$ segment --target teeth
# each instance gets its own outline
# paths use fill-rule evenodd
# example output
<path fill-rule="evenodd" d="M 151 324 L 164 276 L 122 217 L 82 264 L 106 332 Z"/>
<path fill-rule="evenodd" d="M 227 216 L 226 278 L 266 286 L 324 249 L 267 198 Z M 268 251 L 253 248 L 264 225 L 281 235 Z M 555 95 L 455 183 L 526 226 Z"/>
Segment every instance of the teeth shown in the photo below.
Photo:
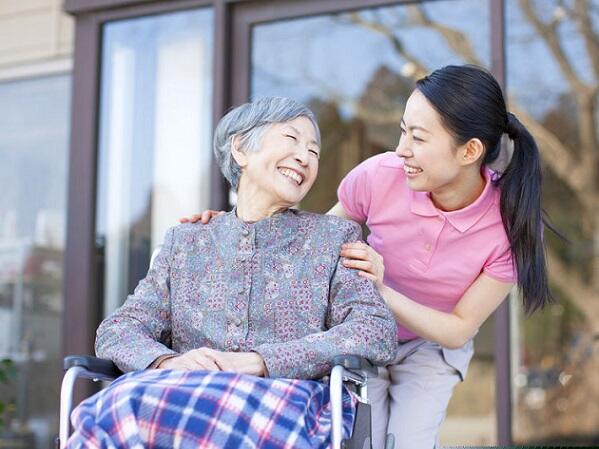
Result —
<path fill-rule="evenodd" d="M 409 174 L 415 174 L 419 173 L 423 171 L 422 169 L 408 166 L 404 164 L 404 171 Z"/>
<path fill-rule="evenodd" d="M 302 183 L 302 177 L 294 171 L 293 170 L 285 169 L 279 169 L 280 172 L 284 175 L 292 179 L 299 185 Z"/>

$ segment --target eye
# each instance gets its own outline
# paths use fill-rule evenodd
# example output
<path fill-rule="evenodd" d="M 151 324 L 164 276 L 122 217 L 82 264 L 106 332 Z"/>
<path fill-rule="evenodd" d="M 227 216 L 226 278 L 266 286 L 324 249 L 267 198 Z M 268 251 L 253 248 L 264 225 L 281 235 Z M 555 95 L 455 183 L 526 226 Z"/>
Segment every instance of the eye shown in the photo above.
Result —
<path fill-rule="evenodd" d="M 283 136 L 293 139 L 295 142 L 297 139 L 294 135 L 286 134 Z"/>
<path fill-rule="evenodd" d="M 402 127 L 400 127 L 400 133 L 402 134 L 406 134 L 406 130 Z"/>
<path fill-rule="evenodd" d="M 318 151 L 314 149 L 311 149 L 307 151 L 309 151 L 309 152 L 318 158 L 319 158 L 320 154 L 319 151 Z"/>
<path fill-rule="evenodd" d="M 413 136 L 413 140 L 417 142 L 426 142 L 423 139 L 415 136 Z"/>

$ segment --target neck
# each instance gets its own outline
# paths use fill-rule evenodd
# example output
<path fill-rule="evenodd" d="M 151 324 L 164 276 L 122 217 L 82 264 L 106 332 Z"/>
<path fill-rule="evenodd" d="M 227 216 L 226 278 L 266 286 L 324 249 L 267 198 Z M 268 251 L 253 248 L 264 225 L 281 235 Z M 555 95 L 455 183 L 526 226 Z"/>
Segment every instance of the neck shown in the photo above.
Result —
<path fill-rule="evenodd" d="M 252 192 L 251 189 L 243 188 L 240 184 L 238 191 L 236 213 L 238 218 L 245 222 L 256 222 L 260 220 L 271 216 L 277 213 L 288 209 L 288 206 L 284 205 L 275 204 L 263 195 L 258 192 Z"/>
<path fill-rule="evenodd" d="M 467 174 L 461 177 L 459 185 L 453 185 L 431 193 L 431 199 L 437 208 L 444 211 L 452 211 L 462 209 L 473 203 L 481 194 L 485 188 L 486 182 L 482 172 L 483 168 L 480 170 L 474 170 Z"/>

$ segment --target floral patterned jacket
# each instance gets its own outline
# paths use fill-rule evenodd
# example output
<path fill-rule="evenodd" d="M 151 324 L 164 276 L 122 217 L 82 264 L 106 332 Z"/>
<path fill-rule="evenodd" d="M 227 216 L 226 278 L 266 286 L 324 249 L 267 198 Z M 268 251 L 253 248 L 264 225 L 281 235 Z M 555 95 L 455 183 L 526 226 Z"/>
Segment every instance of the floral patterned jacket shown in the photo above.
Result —
<path fill-rule="evenodd" d="M 232 211 L 212 219 L 208 225 L 186 224 L 174 227 L 167 232 L 163 246 L 152 267 L 123 305 L 102 322 L 97 332 L 96 352 L 99 357 L 111 359 L 124 371 L 145 369 L 159 356 L 186 352 L 201 347 L 208 347 L 224 351 L 254 351 L 263 356 L 270 377 L 319 378 L 329 373 L 334 355 L 359 354 L 378 364 L 385 364 L 393 358 L 396 350 L 396 325 L 392 315 L 372 282 L 357 275 L 357 271 L 345 268 L 339 255 L 342 243 L 359 240 L 361 230 L 355 223 L 339 218 L 290 209 L 254 223 L 244 223 Z"/>

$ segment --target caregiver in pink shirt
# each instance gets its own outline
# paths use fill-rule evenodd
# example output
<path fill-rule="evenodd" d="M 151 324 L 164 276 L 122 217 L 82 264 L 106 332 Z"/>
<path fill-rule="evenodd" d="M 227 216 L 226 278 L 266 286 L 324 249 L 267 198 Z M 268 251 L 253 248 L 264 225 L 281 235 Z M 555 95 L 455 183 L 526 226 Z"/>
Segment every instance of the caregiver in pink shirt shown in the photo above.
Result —
<path fill-rule="evenodd" d="M 396 151 L 378 155 L 363 162 L 346 176 L 338 190 L 339 203 L 329 212 L 366 224 L 371 232 L 367 243 L 349 244 L 342 252 L 348 266 L 363 270 L 359 273 L 375 282 L 397 320 L 400 348 L 394 362 L 380 370 L 369 391 L 373 406 L 374 448 L 384 447 L 383 435 L 388 432 L 395 436 L 397 449 L 434 447 L 454 387 L 465 375 L 473 350 L 472 339 L 480 326 L 498 306 L 517 281 L 527 311 L 534 311 L 550 301 L 542 240 L 541 175 L 538 149 L 531 135 L 512 113 L 507 112 L 500 86 L 487 71 L 471 66 L 447 66 L 418 81 L 415 90 L 408 100 L 401 123 L 401 135 Z M 508 134 L 514 146 L 512 159 L 503 174 L 494 173 L 486 166 L 498 158 L 502 134 Z"/>
<path fill-rule="evenodd" d="M 541 210 L 541 173 L 538 149 L 531 135 L 515 116 L 507 111 L 501 88 L 488 72 L 474 66 L 447 66 L 418 81 L 407 102 L 400 126 L 401 134 L 396 151 L 375 156 L 361 163 L 344 178 L 338 190 L 339 202 L 328 212 L 367 225 L 370 231 L 367 243 L 348 243 L 342 251 L 346 266 L 360 270 L 359 274 L 373 280 L 396 318 L 398 325 L 399 350 L 392 363 L 379 369 L 379 376 L 369 387 L 373 417 L 373 448 L 383 449 L 387 432 L 395 436 L 395 449 L 421 449 L 434 447 L 454 386 L 464 378 L 473 350 L 472 339 L 481 325 L 505 298 L 516 282 L 520 290 L 526 311 L 531 312 L 544 306 L 551 298 L 548 288 L 542 237 L 543 221 Z M 513 156 L 503 174 L 494 173 L 488 167 L 499 155 L 501 137 L 506 133 L 513 142 Z M 207 221 L 213 212 L 205 211 L 201 221 Z"/>

